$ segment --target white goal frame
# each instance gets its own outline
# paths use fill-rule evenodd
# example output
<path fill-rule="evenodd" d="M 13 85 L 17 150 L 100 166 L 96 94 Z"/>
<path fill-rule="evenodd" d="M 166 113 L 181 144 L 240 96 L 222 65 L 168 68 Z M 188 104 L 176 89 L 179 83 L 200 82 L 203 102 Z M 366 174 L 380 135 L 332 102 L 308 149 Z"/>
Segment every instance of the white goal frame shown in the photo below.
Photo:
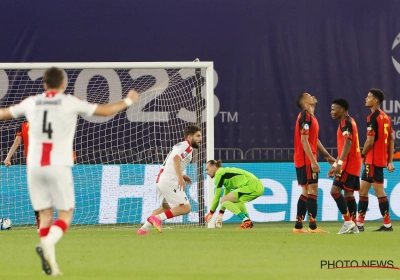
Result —
<path fill-rule="evenodd" d="M 214 67 L 212 61 L 202 62 L 198 61 L 192 62 L 71 62 L 37 63 L 0 63 L 0 70 L 33 69 L 46 69 L 52 67 L 57 67 L 63 69 L 128 69 L 132 68 L 139 69 L 190 69 L 203 68 L 206 72 L 206 128 L 207 132 L 206 143 L 206 162 L 214 158 L 214 88 L 213 84 Z M 212 202 L 214 191 L 214 187 L 213 180 L 207 176 L 207 188 L 208 192 L 207 203 L 207 210 L 209 210 Z M 215 228 L 214 222 L 208 223 L 208 228 Z"/>

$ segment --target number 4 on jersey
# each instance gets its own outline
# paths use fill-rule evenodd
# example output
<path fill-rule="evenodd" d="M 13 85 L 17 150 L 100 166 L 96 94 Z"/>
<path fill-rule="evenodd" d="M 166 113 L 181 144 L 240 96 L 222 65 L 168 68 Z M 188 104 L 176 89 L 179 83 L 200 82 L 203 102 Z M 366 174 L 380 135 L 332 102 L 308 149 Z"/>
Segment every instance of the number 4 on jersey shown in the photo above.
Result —
<path fill-rule="evenodd" d="M 47 111 L 44 111 L 43 120 L 43 126 L 42 131 L 43 133 L 47 133 L 48 134 L 48 138 L 51 139 L 51 136 L 53 131 L 51 127 L 51 122 L 47 123 Z"/>

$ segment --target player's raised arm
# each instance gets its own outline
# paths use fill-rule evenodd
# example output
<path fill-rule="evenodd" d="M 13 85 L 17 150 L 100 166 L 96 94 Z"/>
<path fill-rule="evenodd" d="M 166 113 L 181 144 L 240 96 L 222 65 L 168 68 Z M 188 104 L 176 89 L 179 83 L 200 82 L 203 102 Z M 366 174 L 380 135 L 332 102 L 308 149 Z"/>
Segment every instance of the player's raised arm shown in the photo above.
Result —
<path fill-rule="evenodd" d="M 140 96 L 139 95 L 135 90 L 131 89 L 128 93 L 127 97 L 119 102 L 101 105 L 99 104 L 94 112 L 94 115 L 105 116 L 110 116 L 115 114 L 125 109 L 138 101 Z"/>
<path fill-rule="evenodd" d="M 22 141 L 22 137 L 17 135 L 12 146 L 9 151 L 5 160 L 4 161 L 5 166 L 8 167 L 11 165 L 11 161 L 10 161 L 13 155 L 21 143 Z"/>
<path fill-rule="evenodd" d="M 11 115 L 9 107 L 7 108 L 0 108 L 0 120 L 4 120 L 13 118 L 13 116 Z"/>

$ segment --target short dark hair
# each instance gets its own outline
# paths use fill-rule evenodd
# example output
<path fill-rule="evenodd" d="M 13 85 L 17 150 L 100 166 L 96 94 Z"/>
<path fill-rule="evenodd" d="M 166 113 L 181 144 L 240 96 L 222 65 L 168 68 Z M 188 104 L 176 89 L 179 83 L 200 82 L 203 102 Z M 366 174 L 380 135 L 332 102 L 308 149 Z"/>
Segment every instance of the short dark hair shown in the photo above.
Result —
<path fill-rule="evenodd" d="M 46 70 L 43 77 L 43 81 L 47 86 L 48 88 L 52 89 L 56 89 L 60 87 L 64 79 L 64 74 L 62 70 L 58 68 L 54 67 L 53 67 Z"/>
<path fill-rule="evenodd" d="M 195 125 L 190 125 L 184 129 L 184 137 L 186 138 L 191 135 L 193 135 L 197 132 L 202 130 L 201 129 L 199 126 Z"/>
<path fill-rule="evenodd" d="M 332 101 L 332 104 L 335 104 L 340 106 L 346 110 L 346 111 L 348 110 L 350 106 L 347 100 L 343 98 L 338 98 L 340 99 L 336 99 Z"/>
<path fill-rule="evenodd" d="M 372 88 L 370 91 L 374 97 L 378 99 L 380 104 L 381 103 L 385 100 L 385 98 L 384 94 L 382 90 L 376 88 Z"/>
<path fill-rule="evenodd" d="M 218 168 L 222 167 L 222 161 L 220 160 L 210 160 L 206 163 L 214 166 L 217 166 Z"/>
<path fill-rule="evenodd" d="M 304 96 L 304 94 L 307 92 L 302 92 L 304 93 L 299 94 L 296 99 L 296 104 L 299 108 L 303 109 L 302 104 L 302 100 Z"/>

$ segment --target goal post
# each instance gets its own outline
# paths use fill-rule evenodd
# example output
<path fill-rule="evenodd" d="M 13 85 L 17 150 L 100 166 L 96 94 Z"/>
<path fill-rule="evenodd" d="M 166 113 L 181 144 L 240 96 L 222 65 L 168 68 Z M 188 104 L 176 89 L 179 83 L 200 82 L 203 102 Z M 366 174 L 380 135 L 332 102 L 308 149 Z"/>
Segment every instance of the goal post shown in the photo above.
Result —
<path fill-rule="evenodd" d="M 2 107 L 10 106 L 18 103 L 28 96 L 43 93 L 42 77 L 45 70 L 51 67 L 57 67 L 63 69 L 66 75 L 66 94 L 71 94 L 94 103 L 101 104 L 121 100 L 132 87 L 140 93 L 140 100 L 126 110 L 111 117 L 79 117 L 74 142 L 74 149 L 76 156 L 76 164 L 73 169 L 76 197 L 76 209 L 73 224 L 82 225 L 104 224 L 106 225 L 143 223 L 154 207 L 160 205 L 156 198 L 155 181 L 159 168 L 174 144 L 183 140 L 183 129 L 190 124 L 196 124 L 202 126 L 203 140 L 200 150 L 195 152 L 193 162 L 187 169 L 187 174 L 192 178 L 193 184 L 187 188 L 187 194 L 192 206 L 192 211 L 187 216 L 174 218 L 167 225 L 181 225 L 185 226 L 204 225 L 204 215 L 212 200 L 214 187 L 212 181 L 205 173 L 205 163 L 214 157 L 214 75 L 213 62 L 147 62 L 51 63 L 0 63 L 0 94 Z M 10 218 L 14 225 L 33 226 L 34 218 L 27 190 L 25 159 L 21 146 L 11 159 L 12 167 L 1 166 L 2 183 L 0 187 L 0 215 L 5 218 Z M 3 162 L 15 139 L 16 131 L 24 119 L 0 121 L 2 135 L 1 160 Z"/>

